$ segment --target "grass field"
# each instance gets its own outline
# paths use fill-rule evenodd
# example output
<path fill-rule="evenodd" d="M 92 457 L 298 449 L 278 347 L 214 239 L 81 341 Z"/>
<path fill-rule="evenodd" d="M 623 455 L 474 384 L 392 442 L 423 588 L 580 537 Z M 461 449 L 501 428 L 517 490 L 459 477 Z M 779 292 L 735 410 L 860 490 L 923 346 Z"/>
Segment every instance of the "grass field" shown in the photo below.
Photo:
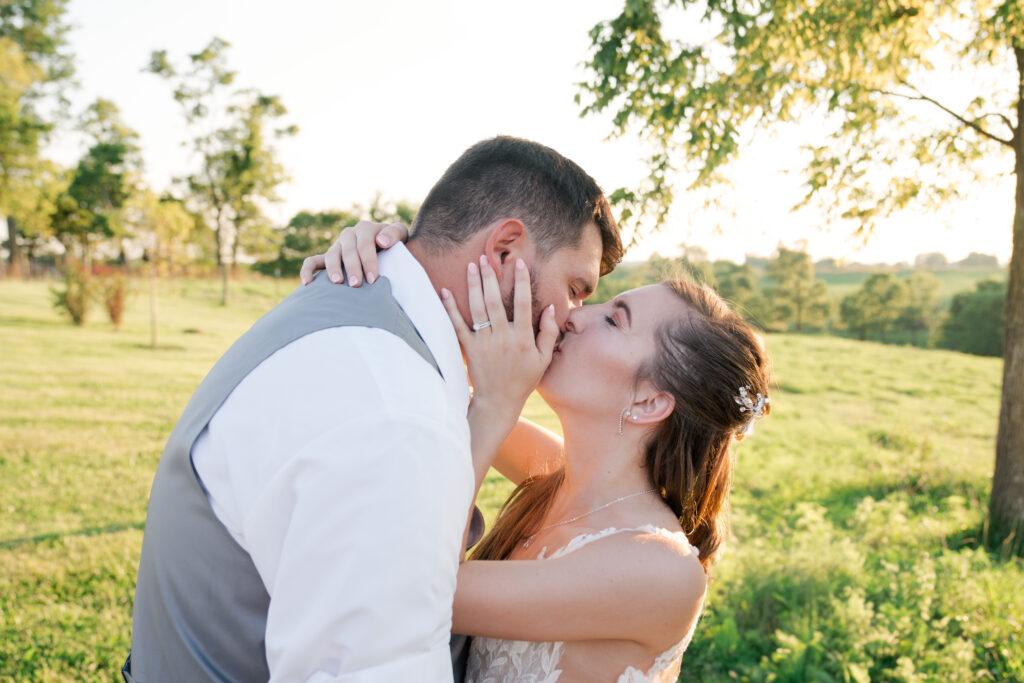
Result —
<path fill-rule="evenodd" d="M 991 475 L 999 389 L 999 360 L 830 338 L 779 335 L 768 338 L 778 377 L 772 413 L 738 451 L 732 515 L 735 535 L 718 567 L 704 616 L 685 659 L 683 680 L 864 681 L 1024 681 L 1024 563 L 977 548 Z M 74 328 L 52 309 L 46 284 L 0 281 L 0 612 L 0 681 L 112 680 L 127 650 L 133 585 L 150 482 L 163 443 L 193 389 L 214 361 L 252 321 L 289 291 L 289 284 L 247 279 L 234 285 L 235 301 L 229 309 L 219 308 L 217 281 L 166 282 L 161 293 L 161 349 L 148 349 L 148 302 L 143 294 L 131 299 L 122 331 L 116 333 L 96 310 L 85 328 Z M 491 518 L 510 487 L 493 475 L 482 490 L 482 505 Z M 554 427 L 554 417 L 534 398 L 527 406 L 528 415 Z"/>

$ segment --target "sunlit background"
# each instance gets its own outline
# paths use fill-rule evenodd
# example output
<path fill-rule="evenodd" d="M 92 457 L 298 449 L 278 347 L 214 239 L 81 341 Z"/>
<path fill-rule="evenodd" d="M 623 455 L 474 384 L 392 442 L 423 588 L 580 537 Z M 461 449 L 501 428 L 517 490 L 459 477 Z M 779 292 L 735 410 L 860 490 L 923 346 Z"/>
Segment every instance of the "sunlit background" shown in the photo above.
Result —
<path fill-rule="evenodd" d="M 281 143 L 281 158 L 292 179 L 279 189 L 283 201 L 268 212 L 280 225 L 301 209 L 315 211 L 369 202 L 379 191 L 386 199 L 420 201 L 445 167 L 473 142 L 497 134 L 513 134 L 546 143 L 578 162 L 607 190 L 634 186 L 644 178 L 643 147 L 634 136 L 608 140 L 612 122 L 602 115 L 581 119 L 574 96 L 583 77 L 591 26 L 620 12 L 620 0 L 551 3 L 538 0 L 514 2 L 456 0 L 347 2 L 253 0 L 245 3 L 181 0 L 172 4 L 121 0 L 71 0 L 70 49 L 76 56 L 78 88 L 71 93 L 75 112 L 100 96 L 116 102 L 126 123 L 140 133 L 147 183 L 160 192 L 191 167 L 182 143 L 188 136 L 167 82 L 142 71 L 153 49 L 164 49 L 178 62 L 216 36 L 229 41 L 228 64 L 238 72 L 238 85 L 280 95 L 300 133 Z M 1012 197 L 1009 159 L 994 162 L 992 183 L 964 189 L 968 198 L 934 214 L 905 213 L 882 221 L 868 242 L 851 238 L 852 224 L 830 224 L 817 208 L 789 211 L 802 197 L 799 146 L 813 130 L 780 127 L 775 135 L 760 134 L 730 169 L 731 186 L 713 190 L 719 209 L 705 209 L 706 195 L 680 192 L 668 226 L 644 239 L 627 254 L 630 261 L 677 254 L 681 243 L 703 247 L 711 257 L 742 262 L 747 253 L 766 257 L 780 244 L 804 248 L 816 259 L 829 257 L 868 263 L 913 262 L 916 255 L 937 250 L 955 262 L 973 251 L 1009 259 Z M 77 136 L 67 130 L 55 138 L 48 154 L 71 167 L 85 149 Z M 956 88 L 956 74 L 943 74 L 945 88 Z M 679 21 L 677 32 L 690 29 Z"/>

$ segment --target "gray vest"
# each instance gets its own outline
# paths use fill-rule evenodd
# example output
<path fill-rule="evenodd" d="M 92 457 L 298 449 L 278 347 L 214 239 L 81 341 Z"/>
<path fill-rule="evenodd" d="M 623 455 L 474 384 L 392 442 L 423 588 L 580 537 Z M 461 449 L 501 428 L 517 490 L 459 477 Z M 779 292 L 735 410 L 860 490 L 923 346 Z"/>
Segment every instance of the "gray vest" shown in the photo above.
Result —
<path fill-rule="evenodd" d="M 135 596 L 131 653 L 122 673 L 129 683 L 151 683 L 157 681 L 267 681 L 269 674 L 264 643 L 269 597 L 249 554 L 240 547 L 214 514 L 191 462 L 191 446 L 235 387 L 260 363 L 281 348 L 310 333 L 331 327 L 352 326 L 379 328 L 397 335 L 440 372 L 430 351 L 392 295 L 386 277 L 357 289 L 334 285 L 322 274 L 309 285 L 298 289 L 254 324 L 217 362 L 195 392 L 176 425 L 159 461 L 150 497 Z"/>

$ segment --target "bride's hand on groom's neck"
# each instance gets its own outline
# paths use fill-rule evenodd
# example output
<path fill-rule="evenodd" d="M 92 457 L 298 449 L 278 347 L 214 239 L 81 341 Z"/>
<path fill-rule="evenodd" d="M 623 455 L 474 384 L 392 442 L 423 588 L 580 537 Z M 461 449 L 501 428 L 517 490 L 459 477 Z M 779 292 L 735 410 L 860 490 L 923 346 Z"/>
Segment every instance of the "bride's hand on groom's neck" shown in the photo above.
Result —
<path fill-rule="evenodd" d="M 316 272 L 325 269 L 331 282 L 340 283 L 347 272 L 348 284 L 354 287 L 360 286 L 364 280 L 372 284 L 380 274 L 377 259 L 377 251 L 389 248 L 399 242 L 407 242 L 409 234 L 408 227 L 400 223 L 384 224 L 361 220 L 357 225 L 343 229 L 340 235 L 325 253 L 310 256 L 304 260 L 300 270 L 300 281 L 305 285 L 311 282 Z"/>

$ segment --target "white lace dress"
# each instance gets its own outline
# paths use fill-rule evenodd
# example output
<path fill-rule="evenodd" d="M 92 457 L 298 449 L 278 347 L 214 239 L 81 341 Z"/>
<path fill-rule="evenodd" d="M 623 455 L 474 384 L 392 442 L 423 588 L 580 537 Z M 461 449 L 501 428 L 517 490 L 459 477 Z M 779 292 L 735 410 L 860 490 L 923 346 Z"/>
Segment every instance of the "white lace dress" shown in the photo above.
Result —
<path fill-rule="evenodd" d="M 472 639 L 465 683 L 556 683 L 563 672 L 558 666 L 565 649 L 565 642 L 539 642 L 517 641 L 480 637 Z M 652 666 L 645 671 L 630 666 L 617 677 L 617 683 L 672 683 L 678 679 L 683 653 L 691 641 L 696 623 L 681 641 L 657 657 Z M 566 555 L 590 543 L 613 534 L 627 532 L 643 532 L 661 535 L 690 545 L 685 534 L 650 525 L 621 529 L 611 528 L 574 537 L 565 545 L 546 557 L 544 548 L 536 559 L 552 559 Z M 691 545 L 695 555 L 699 550 Z"/>

